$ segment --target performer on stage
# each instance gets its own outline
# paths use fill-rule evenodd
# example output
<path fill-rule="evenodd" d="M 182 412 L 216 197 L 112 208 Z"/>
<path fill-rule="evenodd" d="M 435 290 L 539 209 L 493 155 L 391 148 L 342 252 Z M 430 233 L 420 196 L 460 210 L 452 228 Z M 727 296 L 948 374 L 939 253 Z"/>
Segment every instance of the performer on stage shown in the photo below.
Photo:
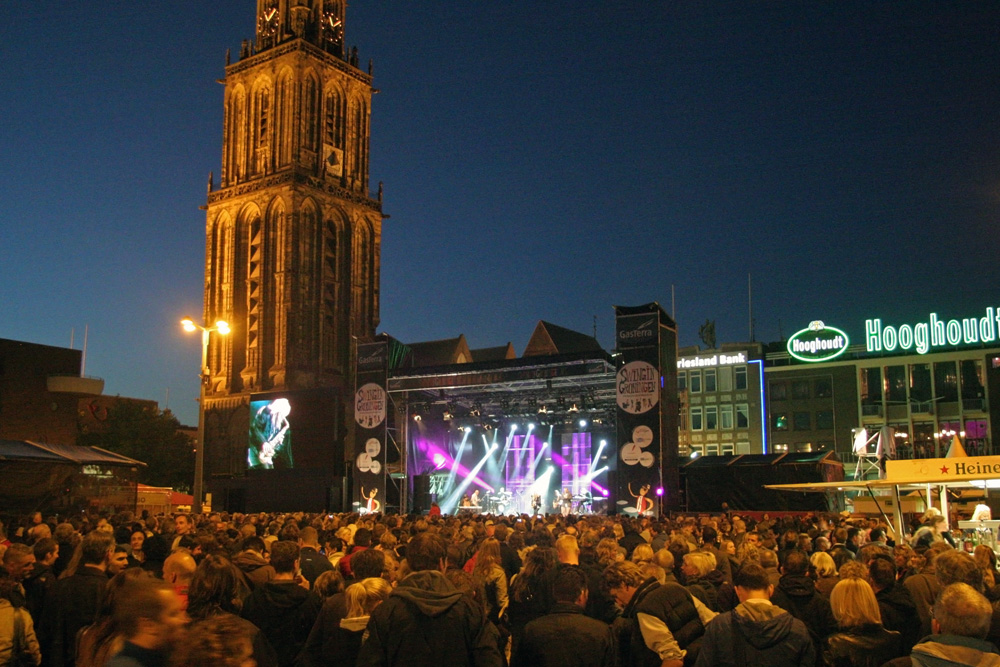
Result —
<path fill-rule="evenodd" d="M 542 499 L 541 495 L 536 493 L 532 495 L 531 505 L 532 509 L 532 516 L 539 514 L 540 510 L 542 506 Z"/>
<path fill-rule="evenodd" d="M 464 494 L 461 499 L 459 506 L 463 508 L 470 507 L 472 504 L 471 500 L 468 494 Z"/>
<path fill-rule="evenodd" d="M 569 490 L 564 488 L 559 499 L 560 509 L 562 516 L 566 517 L 571 513 L 573 496 Z"/>
<path fill-rule="evenodd" d="M 477 488 L 472 494 L 470 500 L 472 506 L 476 507 L 480 507 L 480 498 L 479 491 Z"/>

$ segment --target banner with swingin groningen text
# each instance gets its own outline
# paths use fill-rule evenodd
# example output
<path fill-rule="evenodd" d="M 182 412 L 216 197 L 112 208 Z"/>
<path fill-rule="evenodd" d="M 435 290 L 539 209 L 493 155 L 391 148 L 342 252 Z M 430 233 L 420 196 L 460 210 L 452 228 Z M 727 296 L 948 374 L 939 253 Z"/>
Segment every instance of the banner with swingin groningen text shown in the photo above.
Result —
<path fill-rule="evenodd" d="M 387 382 L 388 364 L 388 348 L 386 340 L 372 343 L 359 343 L 357 350 L 357 365 L 354 402 L 354 412 L 356 440 L 353 467 L 353 505 L 356 511 L 363 513 L 378 513 L 383 511 L 386 494 L 386 445 L 388 406 Z"/>

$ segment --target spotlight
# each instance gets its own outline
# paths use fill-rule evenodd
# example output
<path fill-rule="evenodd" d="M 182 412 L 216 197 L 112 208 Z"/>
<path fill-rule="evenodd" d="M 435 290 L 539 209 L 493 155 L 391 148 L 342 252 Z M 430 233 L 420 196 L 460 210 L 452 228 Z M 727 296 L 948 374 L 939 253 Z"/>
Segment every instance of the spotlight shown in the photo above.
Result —
<path fill-rule="evenodd" d="M 586 427 L 588 423 L 586 419 L 583 419 L 579 420 L 579 426 L 582 428 L 586 428 Z"/>
<path fill-rule="evenodd" d="M 467 426 L 462 430 L 466 433 L 471 433 L 473 429 L 472 428 L 471 426 Z"/>
<path fill-rule="evenodd" d="M 414 421 L 416 421 L 418 422 L 422 420 L 422 416 L 419 414 L 414 414 L 413 417 Z"/>
<path fill-rule="evenodd" d="M 514 423 L 512 424 L 510 429 L 512 433 L 516 431 L 517 429 L 517 425 L 518 424 Z"/>
<path fill-rule="evenodd" d="M 698 457 L 699 456 L 699 452 L 697 451 L 691 451 L 690 456 L 690 458 L 694 459 Z"/>
<path fill-rule="evenodd" d="M 662 487 L 658 487 L 655 492 L 657 496 L 661 496 L 664 494 L 664 490 Z"/>
<path fill-rule="evenodd" d="M 602 447 L 607 445 L 607 441 L 602 439 L 599 444 L 602 446 Z"/>
<path fill-rule="evenodd" d="M 446 410 L 445 410 L 443 414 L 443 420 L 445 421 L 449 421 L 453 419 L 453 415 L 450 411 Z"/>
<path fill-rule="evenodd" d="M 535 428 L 535 423 L 533 422 L 529 422 L 527 426 L 527 427 L 529 431 Z"/>

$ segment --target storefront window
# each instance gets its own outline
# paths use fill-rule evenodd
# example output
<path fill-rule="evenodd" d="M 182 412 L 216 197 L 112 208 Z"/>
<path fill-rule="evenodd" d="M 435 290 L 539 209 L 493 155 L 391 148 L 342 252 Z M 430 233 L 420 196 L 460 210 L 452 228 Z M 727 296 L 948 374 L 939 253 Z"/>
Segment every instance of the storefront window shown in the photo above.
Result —
<path fill-rule="evenodd" d="M 798 431 L 804 431 L 811 430 L 811 413 L 807 411 L 798 411 L 793 414 L 794 424 L 794 429 Z"/>
<path fill-rule="evenodd" d="M 704 372 L 705 388 L 705 392 L 713 392 L 717 391 L 716 374 L 716 369 L 706 369 Z"/>
<path fill-rule="evenodd" d="M 830 378 L 818 378 L 815 383 L 815 394 L 817 398 L 829 398 L 833 396 L 832 381 Z"/>
<path fill-rule="evenodd" d="M 983 364 L 981 360 L 963 360 L 960 367 L 961 371 L 962 396 L 963 400 L 973 400 L 985 398 L 983 379 Z"/>
<path fill-rule="evenodd" d="M 881 368 L 875 367 L 873 368 L 864 368 L 860 369 L 861 398 L 864 405 L 881 404 L 882 400 L 882 391 Z"/>
<path fill-rule="evenodd" d="M 703 430 L 703 413 L 701 407 L 692 407 L 690 410 L 691 431 L 699 431 Z"/>
<path fill-rule="evenodd" d="M 718 377 L 719 391 L 724 392 L 732 391 L 732 369 L 728 367 L 725 367 L 718 369 Z"/>
<path fill-rule="evenodd" d="M 708 430 L 714 430 L 718 428 L 718 410 L 717 406 L 705 406 L 705 428 Z"/>
<path fill-rule="evenodd" d="M 735 381 L 734 386 L 737 391 L 746 390 L 748 386 L 747 375 L 747 366 L 739 366 L 734 368 L 734 376 Z"/>
<path fill-rule="evenodd" d="M 952 361 L 940 362 L 934 364 L 934 387 L 936 396 L 940 401 L 947 402 L 958 402 L 958 380 L 956 363 Z"/>
<path fill-rule="evenodd" d="M 733 405 L 722 405 L 720 408 L 720 428 L 726 430 L 731 430 L 733 427 Z"/>
<path fill-rule="evenodd" d="M 809 380 L 797 380 L 792 382 L 792 395 L 793 399 L 807 399 L 811 396 Z"/>
<path fill-rule="evenodd" d="M 736 428 L 741 429 L 749 428 L 749 411 L 748 404 L 738 404 L 735 406 L 736 418 Z"/>
<path fill-rule="evenodd" d="M 889 403 L 904 404 L 907 402 L 907 386 L 906 371 L 904 366 L 890 366 L 885 368 L 885 395 Z"/>
<path fill-rule="evenodd" d="M 932 393 L 930 372 L 930 368 L 929 364 L 912 364 L 910 367 L 910 398 L 911 402 L 924 403 L 932 400 Z M 928 410 L 914 410 L 925 412 Z"/>

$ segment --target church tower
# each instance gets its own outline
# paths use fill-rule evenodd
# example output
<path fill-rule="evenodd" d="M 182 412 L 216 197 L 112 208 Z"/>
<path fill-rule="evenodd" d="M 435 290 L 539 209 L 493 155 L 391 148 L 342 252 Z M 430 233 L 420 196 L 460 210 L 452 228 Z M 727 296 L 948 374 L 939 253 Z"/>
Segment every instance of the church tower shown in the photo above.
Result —
<path fill-rule="evenodd" d="M 208 360 L 209 378 L 206 387 L 206 474 L 237 474 L 246 467 L 237 450 L 246 445 L 245 410 L 251 393 L 330 387 L 351 390 L 351 352 L 356 341 L 373 337 L 378 324 L 381 222 L 381 192 L 374 199 L 369 192 L 369 148 L 372 69 L 359 70 L 357 50 L 344 48 L 345 0 L 257 0 L 256 40 L 243 43 L 236 63 L 226 57 L 222 164 L 218 187 L 209 179 L 206 233 L 205 321 L 228 320 L 233 331 L 227 336 L 211 335 Z"/>

